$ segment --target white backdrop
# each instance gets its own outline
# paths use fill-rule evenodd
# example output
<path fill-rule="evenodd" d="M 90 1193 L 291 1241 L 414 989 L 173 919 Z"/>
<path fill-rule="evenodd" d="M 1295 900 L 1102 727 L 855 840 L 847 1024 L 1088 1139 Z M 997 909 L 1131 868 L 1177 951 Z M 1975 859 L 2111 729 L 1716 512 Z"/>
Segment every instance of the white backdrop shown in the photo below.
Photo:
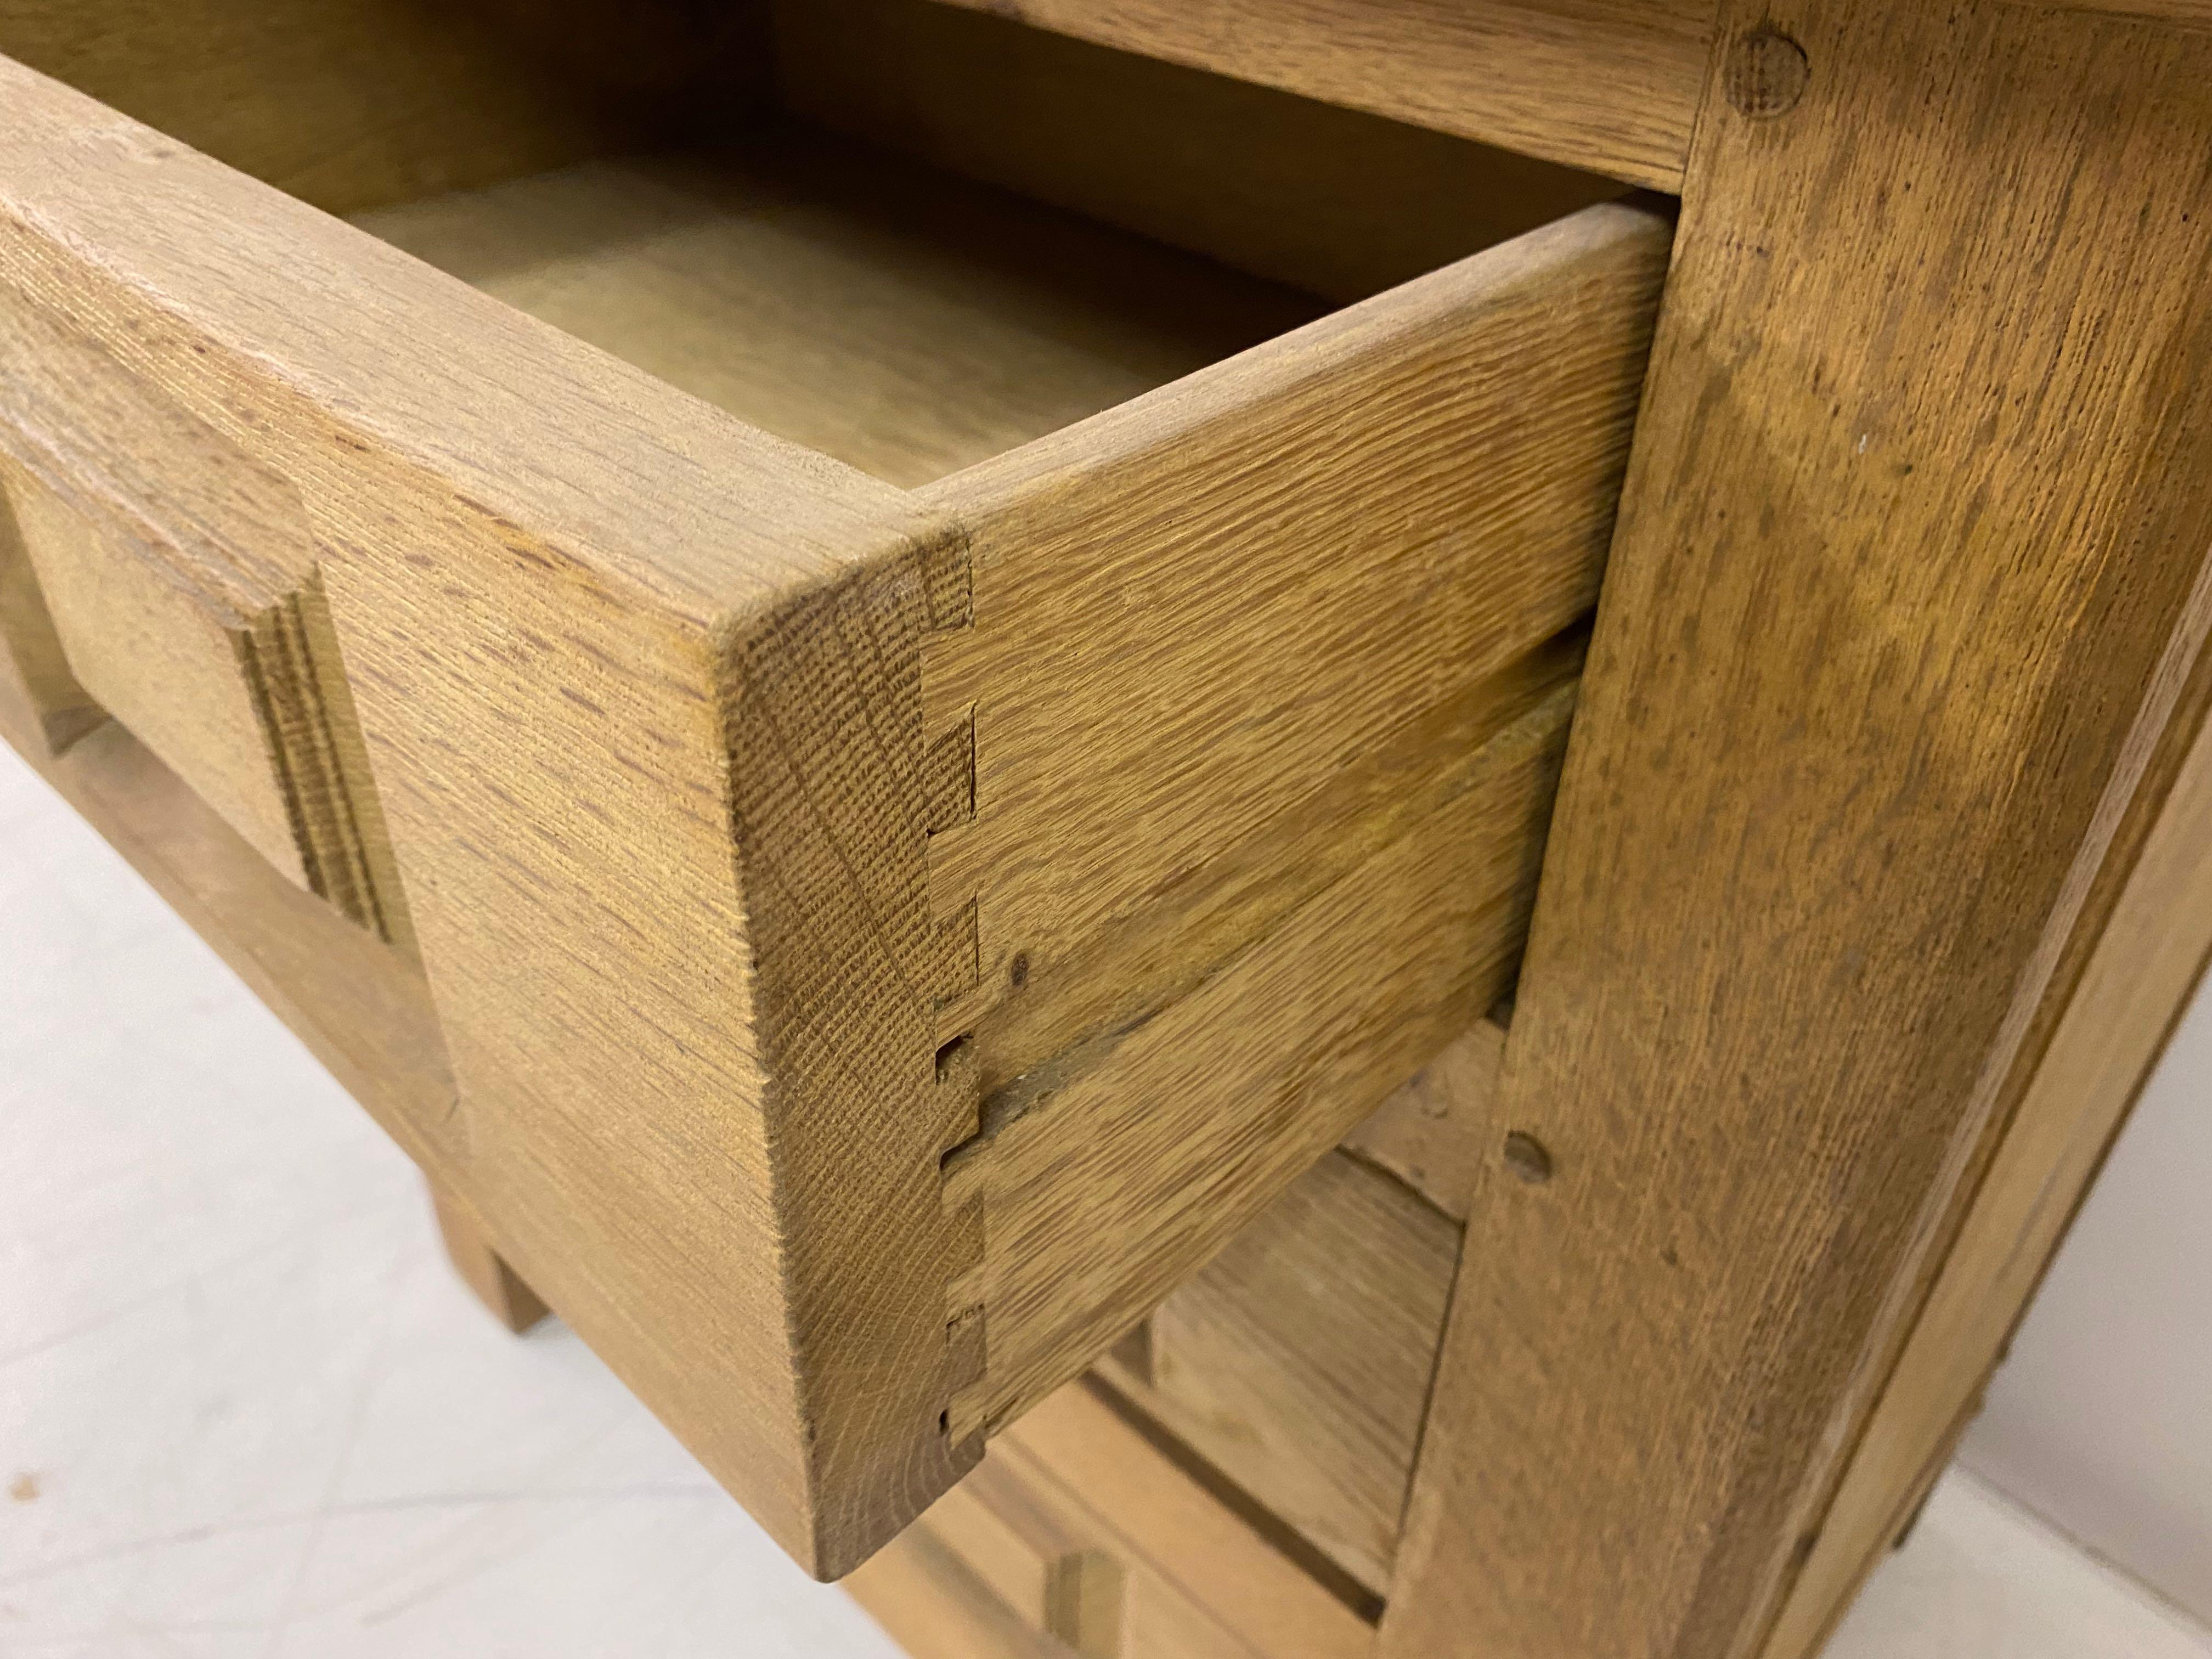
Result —
<path fill-rule="evenodd" d="M 2200 1617 L 2212 1622 L 2212 996 L 2202 992 L 2180 1025 L 2060 1254 L 1961 1452 L 1964 1462 Z"/>

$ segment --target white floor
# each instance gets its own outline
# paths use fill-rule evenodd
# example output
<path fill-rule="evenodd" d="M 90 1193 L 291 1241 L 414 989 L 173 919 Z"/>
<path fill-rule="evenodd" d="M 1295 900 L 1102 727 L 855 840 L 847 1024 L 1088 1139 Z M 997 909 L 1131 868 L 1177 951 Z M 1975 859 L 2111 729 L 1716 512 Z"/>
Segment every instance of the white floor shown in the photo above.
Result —
<path fill-rule="evenodd" d="M 2212 1655 L 2212 1634 L 2102 1563 L 1974 1475 L 1955 1468 L 1939 1486 L 1906 1546 L 1881 1566 L 1828 1650 L 1830 1659 L 2206 1659 Z"/>
<path fill-rule="evenodd" d="M 413 1170 L 215 958 L 10 753 L 0 748 L 0 1656 L 230 1659 L 685 1659 L 685 1656 L 895 1659 L 896 1650 L 842 1595 L 807 1582 L 572 1337 L 554 1325 L 518 1342 L 496 1328 L 448 1275 Z M 1955 1474 L 1941 1490 L 1910 1547 L 1883 1568 L 1832 1651 L 1846 1659 L 2212 1659 L 2212 1643 L 1975 1482 Z"/>

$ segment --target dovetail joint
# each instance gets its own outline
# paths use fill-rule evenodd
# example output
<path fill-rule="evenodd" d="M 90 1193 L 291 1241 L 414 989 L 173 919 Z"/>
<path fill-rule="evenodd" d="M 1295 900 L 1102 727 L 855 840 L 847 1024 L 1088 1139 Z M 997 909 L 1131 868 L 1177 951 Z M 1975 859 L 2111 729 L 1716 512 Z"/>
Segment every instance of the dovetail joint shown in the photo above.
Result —
<path fill-rule="evenodd" d="M 987 1319 L 982 1294 L 985 1262 L 985 1212 L 982 1194 L 945 1168 L 942 1198 L 956 1267 L 945 1287 L 945 1407 L 939 1419 L 941 1431 L 960 1441 L 973 1432 L 964 1405 L 978 1390 L 988 1358 Z M 971 706 L 957 724 L 928 738 L 925 759 L 924 832 L 933 836 L 973 822 L 977 811 L 975 710 Z M 962 894 L 949 902 L 933 889 L 928 897 L 934 925 L 933 1006 L 940 1012 L 969 996 L 980 981 L 978 907 L 975 895 Z M 965 532 L 956 531 L 920 550 L 920 564 L 929 631 L 940 635 L 974 625 L 974 595 L 970 542 Z M 980 1075 L 972 1034 L 963 1033 L 942 1042 L 935 1054 L 934 1076 L 941 1154 L 973 1142 L 980 1130 Z"/>

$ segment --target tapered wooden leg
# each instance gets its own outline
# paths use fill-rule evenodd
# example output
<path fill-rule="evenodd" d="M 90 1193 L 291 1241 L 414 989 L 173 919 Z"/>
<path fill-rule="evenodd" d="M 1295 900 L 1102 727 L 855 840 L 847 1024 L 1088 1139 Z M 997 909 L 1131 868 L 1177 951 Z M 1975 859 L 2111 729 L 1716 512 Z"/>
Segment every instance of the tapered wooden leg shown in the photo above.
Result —
<path fill-rule="evenodd" d="M 520 1335 L 549 1315 L 548 1306 L 496 1251 L 471 1211 L 434 1186 L 430 1194 L 446 1250 L 456 1272 L 489 1310 L 511 1332 Z"/>

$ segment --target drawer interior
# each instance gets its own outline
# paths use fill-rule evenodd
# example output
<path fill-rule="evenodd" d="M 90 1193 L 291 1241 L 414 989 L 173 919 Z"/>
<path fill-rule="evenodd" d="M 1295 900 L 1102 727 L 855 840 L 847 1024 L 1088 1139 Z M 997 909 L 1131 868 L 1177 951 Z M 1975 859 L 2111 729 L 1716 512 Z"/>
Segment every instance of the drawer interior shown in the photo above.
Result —
<path fill-rule="evenodd" d="M 713 8 L 575 0 L 549 7 L 508 0 L 187 0 L 158 9 L 94 0 L 0 19 L 0 48 L 764 429 L 906 488 L 930 483 L 1281 334 L 1324 313 L 1620 190 L 1567 169 L 918 0 L 793 0 Z"/>
<path fill-rule="evenodd" d="M 1310 320 L 1325 308 L 1314 298 L 1192 255 L 798 125 L 781 123 L 728 148 L 616 157 L 356 215 L 353 222 L 510 304 L 628 360 L 750 423 L 904 488 L 919 486 L 1047 434 Z"/>

